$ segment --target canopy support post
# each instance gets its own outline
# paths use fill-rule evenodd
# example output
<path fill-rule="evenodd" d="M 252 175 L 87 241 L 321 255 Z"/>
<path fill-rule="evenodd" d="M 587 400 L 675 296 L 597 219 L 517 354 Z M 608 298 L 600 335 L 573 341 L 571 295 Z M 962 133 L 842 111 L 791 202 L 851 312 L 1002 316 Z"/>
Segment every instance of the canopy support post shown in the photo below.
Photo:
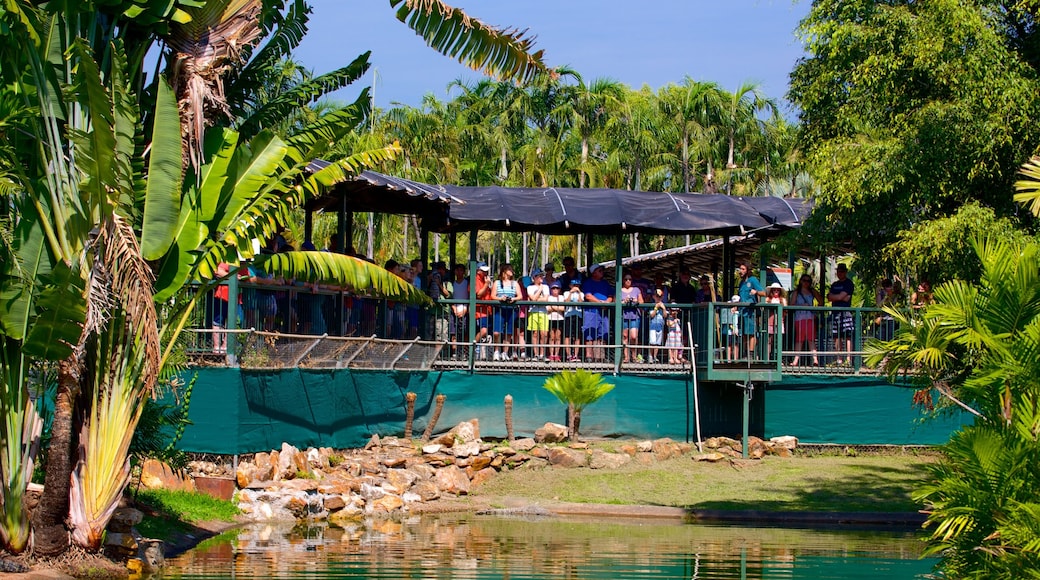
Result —
<path fill-rule="evenodd" d="M 343 195 L 337 213 L 337 222 L 336 247 L 337 252 L 341 254 L 350 254 L 350 246 L 352 245 L 353 233 L 353 213 L 350 209 L 346 195 Z"/>
<path fill-rule="evenodd" d="M 477 230 L 473 229 L 470 233 L 469 238 L 469 285 L 467 315 L 467 319 L 468 335 L 470 343 L 468 355 L 469 368 L 471 372 L 474 366 L 474 362 L 476 350 L 476 297 L 477 275 Z M 451 247 L 454 249 L 454 239 Z"/>
<path fill-rule="evenodd" d="M 310 242 L 313 246 L 313 210 L 309 209 L 305 209 L 304 234 L 304 242 Z"/>
<path fill-rule="evenodd" d="M 622 293 L 623 267 L 622 263 L 623 253 L 623 236 L 619 229 L 615 234 L 615 284 L 613 334 L 614 338 L 615 362 L 615 375 L 618 374 L 623 356 L 622 350 L 624 343 L 622 336 L 623 329 L 622 310 Z"/>
<path fill-rule="evenodd" d="M 733 250 L 729 236 L 727 235 L 723 237 L 723 286 L 724 290 L 723 295 L 728 297 L 734 295 L 733 278 L 732 273 L 734 269 Z"/>

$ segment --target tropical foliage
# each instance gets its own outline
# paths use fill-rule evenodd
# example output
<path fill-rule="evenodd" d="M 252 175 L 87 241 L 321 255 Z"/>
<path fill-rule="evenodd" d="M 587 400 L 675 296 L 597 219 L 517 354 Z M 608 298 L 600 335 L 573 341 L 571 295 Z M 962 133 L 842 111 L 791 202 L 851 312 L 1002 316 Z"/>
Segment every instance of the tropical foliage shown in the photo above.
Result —
<path fill-rule="evenodd" d="M 306 32 L 306 4 L 296 0 L 287 11 L 283 0 L 131 0 L 108 2 L 38 3 L 15 0 L 0 7 L 0 294 L 0 427 L 4 443 L 0 458 L 3 511 L 0 538 L 9 552 L 21 552 L 35 535 L 35 550 L 46 555 L 63 552 L 71 539 L 85 548 L 96 549 L 129 475 L 128 453 L 134 429 L 162 371 L 163 342 L 169 354 L 184 318 L 161 318 L 156 307 L 189 279 L 201 281 L 200 294 L 215 284 L 216 263 L 252 256 L 252 240 L 268 237 L 293 208 L 367 164 L 389 160 L 400 151 L 394 143 L 338 158 L 314 173 L 307 165 L 365 119 L 367 98 L 318 116 L 292 114 L 327 92 L 348 84 L 367 67 L 365 55 L 346 67 L 261 99 L 255 88 Z M 411 14 L 423 32 L 453 30 L 449 44 L 436 32 L 430 42 L 468 62 L 522 75 L 541 66 L 519 36 L 462 20 L 439 29 L 439 2 L 400 5 L 399 16 Z M 373 287 L 399 300 L 425 300 L 419 291 L 354 258 L 309 253 L 286 262 L 270 261 L 268 269 L 282 275 Z M 43 497 L 31 528 L 21 503 L 39 441 L 40 420 L 30 393 L 35 374 L 56 365 L 58 385 Z M 144 76 L 145 57 L 160 40 L 166 74 Z M 269 42 L 253 52 L 262 37 Z"/>
<path fill-rule="evenodd" d="M 1040 244 L 1012 243 L 994 236 L 974 243 L 982 273 L 978 285 L 956 279 L 935 287 L 935 303 L 914 316 L 891 312 L 899 318 L 900 329 L 892 342 L 868 344 L 869 363 L 881 365 L 891 374 L 910 369 L 926 380 L 922 387 L 937 389 L 947 402 L 974 414 L 975 422 L 959 430 L 943 448 L 944 457 L 932 470 L 931 482 L 916 494 L 928 512 L 930 551 L 941 556 L 943 570 L 949 577 L 1012 578 L 1040 576 L 1040 504 L 1037 500 L 1040 495 Z"/>
<path fill-rule="evenodd" d="M 815 191 L 796 144 L 797 129 L 781 116 L 779 106 L 753 83 L 744 83 L 731 92 L 713 83 L 687 78 L 654 91 L 645 87 L 636 91 L 608 78 L 586 79 L 576 71 L 562 67 L 535 76 L 524 85 L 487 80 L 471 83 L 456 80 L 448 87 L 452 98 L 444 102 L 428 94 L 418 107 L 399 106 L 373 114 L 368 132 L 350 136 L 340 144 L 345 153 L 400 142 L 403 153 L 380 170 L 424 182 L 527 187 L 604 187 L 676 192 L 715 192 L 745 195 L 811 196 Z M 389 258 L 406 259 L 418 253 L 419 240 L 414 223 L 406 217 L 372 216 L 370 229 L 356 228 L 353 245 L 379 263 Z M 526 246 L 522 234 L 488 234 L 477 240 L 481 259 L 493 263 L 504 261 L 518 262 Z M 580 253 L 572 237 L 548 239 L 540 235 L 531 241 L 524 272 L 533 264 Z M 633 252 L 653 251 L 686 242 L 680 237 L 644 236 L 633 242 Z M 612 259 L 614 254 L 613 240 L 604 240 L 596 248 L 596 259 Z M 466 254 L 469 240 L 458 239 L 456 251 Z M 315 232 L 332 230 L 315 226 Z M 445 243 L 440 256 L 449 253 Z"/>
<path fill-rule="evenodd" d="M 568 406 L 568 438 L 575 441 L 579 440 L 579 433 L 581 414 L 586 407 L 594 403 L 614 389 L 615 385 L 604 381 L 602 375 L 581 369 L 573 371 L 563 371 L 546 379 L 543 387 Z"/>
<path fill-rule="evenodd" d="M 825 249 L 851 240 L 868 277 L 902 270 L 896 260 L 909 253 L 907 230 L 925 230 L 929 221 L 955 217 L 962 206 L 970 201 L 993 210 L 996 219 L 1011 218 L 1016 228 L 1027 224 L 1008 194 L 1018 167 L 1040 145 L 1040 128 L 1035 121 L 1040 110 L 1035 2 L 935 0 L 926 1 L 816 0 L 800 29 L 808 53 L 792 71 L 790 99 L 799 108 L 805 156 L 819 187 L 819 209 L 804 233 Z M 963 227 L 947 230 L 935 227 L 924 242 L 936 248 L 963 246 Z M 954 268 L 945 278 L 963 274 Z"/>

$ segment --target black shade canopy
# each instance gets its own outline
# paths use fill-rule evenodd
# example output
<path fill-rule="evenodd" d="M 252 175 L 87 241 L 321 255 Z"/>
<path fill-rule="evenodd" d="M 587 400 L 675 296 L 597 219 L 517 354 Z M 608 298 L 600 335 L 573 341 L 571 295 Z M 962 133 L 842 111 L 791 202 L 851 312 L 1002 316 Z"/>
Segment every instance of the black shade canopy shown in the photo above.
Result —
<path fill-rule="evenodd" d="M 336 186 L 332 192 L 306 205 L 309 210 L 338 209 L 345 200 L 348 211 L 418 215 L 427 230 L 444 233 L 455 231 L 527 231 L 558 235 L 588 233 L 601 234 L 620 233 L 739 235 L 752 231 L 797 227 L 811 209 L 810 204 L 801 199 L 747 198 L 717 194 L 683 194 L 607 189 L 476 187 L 427 184 L 366 171 L 354 179 Z"/>

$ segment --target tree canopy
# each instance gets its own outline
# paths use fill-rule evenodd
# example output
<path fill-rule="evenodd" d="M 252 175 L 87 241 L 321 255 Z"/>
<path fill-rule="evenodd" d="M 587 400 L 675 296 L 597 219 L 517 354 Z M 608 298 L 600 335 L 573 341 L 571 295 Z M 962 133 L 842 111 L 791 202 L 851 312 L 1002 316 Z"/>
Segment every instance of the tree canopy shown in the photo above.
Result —
<path fill-rule="evenodd" d="M 1040 110 L 1034 3 L 949 0 L 907 1 L 817 0 L 800 28 L 809 55 L 799 61 L 791 75 L 790 99 L 800 109 L 802 145 L 819 187 L 819 210 L 807 231 L 821 247 L 851 239 L 862 262 L 877 272 L 908 266 L 895 260 L 902 255 L 900 233 L 955 214 L 968 201 L 993 210 L 997 218 L 1011 217 L 1018 226 L 1028 225 L 1032 219 L 1012 202 L 1012 186 L 1016 171 L 1040 143 L 1040 128 L 1035 121 Z M 933 229 L 933 245 L 941 245 L 964 232 Z"/>

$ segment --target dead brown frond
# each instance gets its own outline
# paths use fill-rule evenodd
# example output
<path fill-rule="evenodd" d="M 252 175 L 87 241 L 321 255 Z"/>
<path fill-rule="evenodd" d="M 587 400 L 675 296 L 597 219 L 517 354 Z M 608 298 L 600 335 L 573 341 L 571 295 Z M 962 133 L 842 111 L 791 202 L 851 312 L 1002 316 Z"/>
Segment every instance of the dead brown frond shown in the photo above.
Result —
<path fill-rule="evenodd" d="M 262 0 L 222 0 L 207 2 L 201 9 L 189 10 L 193 19 L 187 23 L 173 26 L 166 40 L 171 49 L 169 68 L 171 72 L 169 80 L 177 98 L 182 121 L 182 137 L 185 142 L 186 161 L 194 167 L 202 166 L 202 139 L 205 127 L 212 124 L 214 115 L 226 115 L 230 112 L 224 96 L 223 78 L 229 69 L 242 63 L 242 50 L 258 42 L 261 31 L 258 19 L 262 9 Z"/>

